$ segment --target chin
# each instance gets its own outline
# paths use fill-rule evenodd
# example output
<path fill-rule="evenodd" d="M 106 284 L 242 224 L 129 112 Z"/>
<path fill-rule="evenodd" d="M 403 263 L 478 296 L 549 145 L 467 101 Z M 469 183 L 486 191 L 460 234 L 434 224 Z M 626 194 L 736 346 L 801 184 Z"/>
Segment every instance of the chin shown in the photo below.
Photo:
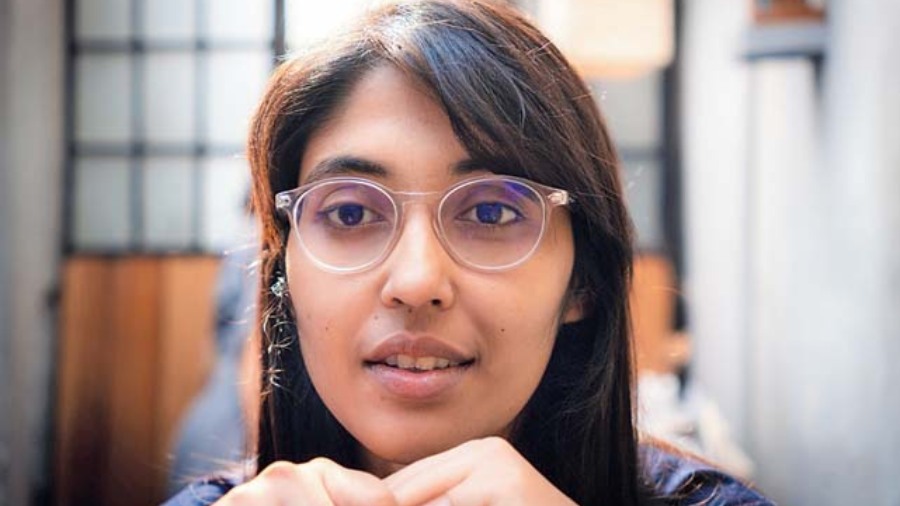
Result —
<path fill-rule="evenodd" d="M 472 436 L 429 430 L 408 431 L 389 430 L 376 433 L 370 438 L 359 439 L 360 443 L 373 455 L 381 459 L 391 462 L 405 465 L 421 459 L 450 449 L 466 441 L 481 436 L 477 435 Z"/>
<path fill-rule="evenodd" d="M 485 427 L 474 426 L 466 421 L 443 417 L 439 420 L 430 420 L 419 415 L 416 420 L 401 421 L 397 420 L 380 424 L 368 425 L 363 433 L 354 435 L 368 454 L 372 463 L 376 464 L 374 471 L 378 472 L 390 468 L 390 472 L 422 459 L 451 449 L 467 441 L 490 436 L 506 436 L 507 431 L 503 428 L 495 430 Z"/>

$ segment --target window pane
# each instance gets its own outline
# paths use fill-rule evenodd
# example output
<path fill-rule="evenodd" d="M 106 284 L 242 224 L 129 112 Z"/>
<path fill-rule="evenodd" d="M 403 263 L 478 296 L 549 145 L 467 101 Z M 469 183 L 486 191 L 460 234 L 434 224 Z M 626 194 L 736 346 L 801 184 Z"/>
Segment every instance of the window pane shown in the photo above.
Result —
<path fill-rule="evenodd" d="M 205 161 L 203 171 L 204 188 L 203 229 L 203 248 L 213 251 L 220 251 L 251 242 L 252 232 L 252 221 L 245 208 L 249 187 L 249 168 L 245 159 L 236 157 L 232 158 L 213 158 Z"/>
<path fill-rule="evenodd" d="M 77 59 L 76 66 L 76 140 L 84 142 L 129 142 L 132 138 L 131 115 L 131 80 L 130 57 L 118 55 L 85 55 Z"/>
<path fill-rule="evenodd" d="M 187 40 L 192 39 L 196 36 L 195 6 L 196 2 L 192 0 L 187 1 L 181 0 L 154 0 L 142 2 L 143 10 L 143 35 L 150 40 Z"/>
<path fill-rule="evenodd" d="M 326 2 L 313 2 L 303 1 L 287 2 L 285 6 L 286 30 L 287 44 L 290 49 L 295 50 L 299 49 L 313 41 L 326 37 L 330 33 L 343 26 L 354 17 L 359 15 L 367 6 L 371 4 L 371 0 L 330 0 Z"/>
<path fill-rule="evenodd" d="M 155 142 L 176 142 L 189 143 L 195 140 L 195 104 L 194 83 L 195 75 L 193 54 L 166 53 L 152 54 L 146 56 L 144 111 L 145 117 L 145 134 L 148 141 Z"/>
<path fill-rule="evenodd" d="M 123 158 L 82 158 L 75 163 L 75 179 L 74 228 L 73 241 L 76 248 L 85 249 L 118 249 L 127 247 L 129 242 L 130 215 L 129 210 L 129 171 L 128 160 Z"/>
<path fill-rule="evenodd" d="M 131 26 L 131 1 L 113 0 L 79 0 L 74 3 L 77 9 L 76 14 L 76 35 L 78 39 L 108 39 L 121 40 L 130 37 L 132 33 Z"/>
<path fill-rule="evenodd" d="M 254 108 L 261 97 L 265 83 L 271 70 L 271 54 L 265 51 L 251 51 L 231 52 L 217 51 L 210 53 L 208 64 L 208 91 L 206 95 L 206 140 L 213 144 L 243 144 L 246 136 L 249 120 Z"/>
<path fill-rule="evenodd" d="M 663 234 L 662 213 L 663 193 L 661 165 L 657 160 L 628 161 L 624 162 L 624 182 L 627 204 L 637 231 L 637 244 L 640 249 L 653 250 L 661 250 L 665 244 Z"/>
<path fill-rule="evenodd" d="M 592 89 L 611 131 L 614 140 L 618 147 L 632 149 L 657 149 L 661 144 L 662 100 L 661 75 L 658 71 L 636 79 L 619 81 L 607 81 L 593 84 Z"/>
<path fill-rule="evenodd" d="M 144 246 L 152 250 L 172 248 L 186 248 L 190 246 L 192 237 L 193 160 L 189 158 L 157 158 L 145 160 L 144 168 L 144 207 L 145 225 Z"/>
<path fill-rule="evenodd" d="M 205 3 L 208 17 L 205 26 L 207 35 L 214 40 L 250 40 L 267 42 L 272 38 L 274 23 L 273 0 L 216 0 Z"/>

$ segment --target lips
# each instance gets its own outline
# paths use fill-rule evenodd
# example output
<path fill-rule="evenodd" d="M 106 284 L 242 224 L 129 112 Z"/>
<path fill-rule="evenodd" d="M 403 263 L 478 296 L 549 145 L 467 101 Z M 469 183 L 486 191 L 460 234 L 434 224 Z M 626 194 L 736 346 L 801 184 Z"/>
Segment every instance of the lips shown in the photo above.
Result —
<path fill-rule="evenodd" d="M 404 333 L 393 336 L 382 342 L 366 356 L 364 363 L 373 380 L 386 392 L 399 399 L 409 402 L 437 401 L 444 398 L 460 384 L 470 371 L 475 358 L 450 344 L 431 337 L 423 336 L 415 336 Z"/>
<path fill-rule="evenodd" d="M 426 370 L 462 365 L 472 362 L 474 357 L 456 348 L 452 345 L 431 337 L 425 336 L 418 337 L 404 333 L 395 335 L 382 342 L 370 353 L 366 356 L 365 361 L 370 364 L 376 364 L 381 363 L 405 369 L 421 369 Z"/>

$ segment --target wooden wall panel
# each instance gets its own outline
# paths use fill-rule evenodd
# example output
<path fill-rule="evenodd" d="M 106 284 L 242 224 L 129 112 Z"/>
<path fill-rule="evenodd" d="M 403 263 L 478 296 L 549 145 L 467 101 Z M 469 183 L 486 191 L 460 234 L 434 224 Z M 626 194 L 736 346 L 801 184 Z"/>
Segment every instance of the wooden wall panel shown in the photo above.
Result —
<path fill-rule="evenodd" d="M 111 311 L 110 264 L 100 260 L 87 259 L 70 263 L 63 272 L 62 283 L 66 291 L 60 314 L 60 331 L 55 458 L 54 463 L 57 504 L 88 504 L 102 488 L 103 476 L 100 472 L 84 473 L 79 470 L 86 468 L 96 471 L 105 468 L 105 452 L 101 451 L 105 446 L 109 430 L 106 397 L 107 343 L 108 329 Z"/>
<path fill-rule="evenodd" d="M 633 282 L 630 301 L 637 367 L 638 371 L 649 371 L 659 373 L 673 372 L 669 355 L 673 326 L 676 295 L 676 280 L 673 266 L 665 257 L 652 255 L 642 255 L 635 258 Z"/>
<path fill-rule="evenodd" d="M 160 260 L 148 258 L 137 258 L 114 263 L 112 270 L 112 287 L 115 298 L 112 302 L 112 334 L 108 339 L 109 366 L 106 386 L 110 417 L 110 439 L 107 444 L 107 460 L 103 475 L 109 478 L 104 483 L 104 504 L 114 504 L 122 498 L 135 499 L 158 496 L 157 485 L 146 477 L 157 475 L 155 454 L 158 443 L 155 423 L 157 406 L 157 376 L 159 320 L 162 316 L 159 299 L 163 286 L 159 277 Z"/>
<path fill-rule="evenodd" d="M 214 282 L 219 260 L 206 257 L 175 258 L 155 257 L 131 257 L 123 258 L 73 258 L 66 263 L 63 274 L 55 464 L 56 504 L 126 505 L 159 504 L 165 489 L 169 444 L 183 410 L 203 384 L 213 361 Z"/>
<path fill-rule="evenodd" d="M 157 429 L 161 439 L 156 457 L 161 469 L 167 470 L 169 458 L 168 451 L 176 434 L 180 417 L 190 404 L 194 392 L 198 392 L 203 386 L 208 373 L 212 369 L 216 352 L 214 339 L 215 325 L 215 297 L 201 295 L 196 287 L 204 287 L 203 292 L 214 293 L 219 261 L 214 258 L 191 258 L 187 259 L 175 259 L 164 264 L 160 274 L 165 286 L 161 299 L 163 315 L 159 337 L 160 357 L 157 374 L 159 390 L 157 421 Z M 162 474 L 159 481 L 164 483 L 167 476 Z"/>

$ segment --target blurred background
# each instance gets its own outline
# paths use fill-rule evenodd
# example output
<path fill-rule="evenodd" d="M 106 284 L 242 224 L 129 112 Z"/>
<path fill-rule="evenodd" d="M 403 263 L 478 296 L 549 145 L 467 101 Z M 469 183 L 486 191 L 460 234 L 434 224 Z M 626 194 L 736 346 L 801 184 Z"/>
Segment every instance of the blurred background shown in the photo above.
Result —
<path fill-rule="evenodd" d="M 900 211 L 900 0 L 521 0 L 516 2 L 553 36 L 589 82 L 621 153 L 627 196 L 638 232 L 639 255 L 633 296 L 643 429 L 710 458 L 752 482 L 782 505 L 900 505 Z M 253 229 L 246 207 L 248 175 L 243 148 L 249 116 L 276 61 L 335 28 L 370 2 L 362 0 L 0 0 L 0 504 L 156 504 L 182 481 L 240 456 L 244 442 L 240 402 L 250 297 Z"/>

